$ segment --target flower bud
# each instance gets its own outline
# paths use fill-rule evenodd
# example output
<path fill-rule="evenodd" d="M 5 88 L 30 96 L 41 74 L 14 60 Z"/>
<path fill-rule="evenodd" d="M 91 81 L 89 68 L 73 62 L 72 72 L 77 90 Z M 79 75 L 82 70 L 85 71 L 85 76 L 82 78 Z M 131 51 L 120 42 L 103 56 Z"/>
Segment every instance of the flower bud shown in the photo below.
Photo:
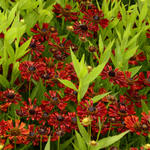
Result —
<path fill-rule="evenodd" d="M 90 116 L 88 117 L 83 118 L 82 122 L 81 123 L 85 126 L 89 126 L 91 124 L 92 120 Z"/>
<path fill-rule="evenodd" d="M 73 26 L 68 26 L 65 28 L 69 31 L 73 32 L 74 30 Z"/>

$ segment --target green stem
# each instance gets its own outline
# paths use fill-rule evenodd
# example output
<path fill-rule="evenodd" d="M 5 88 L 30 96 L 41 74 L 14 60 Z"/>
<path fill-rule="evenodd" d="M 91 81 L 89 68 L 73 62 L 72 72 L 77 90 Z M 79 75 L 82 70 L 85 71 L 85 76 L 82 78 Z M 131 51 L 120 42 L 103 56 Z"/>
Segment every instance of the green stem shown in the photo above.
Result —
<path fill-rule="evenodd" d="M 57 146 L 57 150 L 60 150 L 60 135 L 58 138 Z"/>
<path fill-rule="evenodd" d="M 64 28 L 65 18 L 66 17 L 62 17 L 62 32 Z"/>
<path fill-rule="evenodd" d="M 29 97 L 30 99 L 31 91 L 31 79 L 29 82 Z"/>
<path fill-rule="evenodd" d="M 42 134 L 40 137 L 40 150 L 42 150 Z"/>
<path fill-rule="evenodd" d="M 99 139 L 99 138 L 103 124 L 102 122 L 101 124 L 100 117 L 98 117 L 99 130 L 96 141 L 100 140 Z"/>
<path fill-rule="evenodd" d="M 112 124 L 110 123 L 109 131 L 108 132 L 108 137 L 110 135 L 110 131 L 112 127 Z"/>
<path fill-rule="evenodd" d="M 15 139 L 15 144 L 14 147 L 15 145 L 15 150 L 16 150 L 16 136 L 14 137 Z"/>

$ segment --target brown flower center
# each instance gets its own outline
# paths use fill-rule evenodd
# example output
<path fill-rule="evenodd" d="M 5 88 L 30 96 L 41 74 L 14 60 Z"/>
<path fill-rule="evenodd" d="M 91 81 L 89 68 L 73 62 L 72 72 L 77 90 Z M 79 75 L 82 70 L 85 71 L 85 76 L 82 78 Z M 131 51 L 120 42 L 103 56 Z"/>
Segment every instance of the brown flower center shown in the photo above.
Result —
<path fill-rule="evenodd" d="M 29 112 L 32 116 L 33 115 L 35 114 L 35 110 L 34 109 L 30 109 Z"/>
<path fill-rule="evenodd" d="M 83 24 L 81 24 L 80 27 L 81 30 L 86 32 L 88 29 L 87 25 Z"/>
<path fill-rule="evenodd" d="M 11 137 L 12 136 L 17 136 L 21 135 L 21 132 L 19 128 L 14 128 L 10 130 Z"/>
<path fill-rule="evenodd" d="M 13 99 L 15 96 L 14 92 L 10 92 L 8 93 L 7 93 L 6 97 L 10 99 Z"/>
<path fill-rule="evenodd" d="M 58 115 L 57 118 L 58 121 L 63 121 L 64 119 L 64 117 L 60 115 Z"/>
<path fill-rule="evenodd" d="M 36 70 L 36 67 L 32 65 L 33 66 L 30 66 L 28 70 L 31 71 L 31 72 Z"/>
<path fill-rule="evenodd" d="M 96 108 L 92 106 L 88 108 L 88 111 L 93 112 L 97 111 L 96 110 Z"/>
<path fill-rule="evenodd" d="M 114 71 L 109 71 L 108 75 L 111 77 L 115 77 L 115 75 L 116 75 Z"/>

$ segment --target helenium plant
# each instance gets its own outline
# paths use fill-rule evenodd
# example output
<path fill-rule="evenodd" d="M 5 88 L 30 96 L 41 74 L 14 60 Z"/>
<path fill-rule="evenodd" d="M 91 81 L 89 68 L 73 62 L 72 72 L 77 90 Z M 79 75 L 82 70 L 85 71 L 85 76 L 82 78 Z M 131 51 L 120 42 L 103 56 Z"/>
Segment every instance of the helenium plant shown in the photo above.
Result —
<path fill-rule="evenodd" d="M 150 55 L 149 51 L 150 47 L 150 6 L 148 0 L 89 0 L 6 0 L 1 0 L 0 3 L 0 149 L 26 150 L 31 149 L 48 150 L 52 149 L 63 150 L 97 150 L 101 149 L 112 150 L 150 150 L 150 104 L 149 100 L 150 96 Z"/>

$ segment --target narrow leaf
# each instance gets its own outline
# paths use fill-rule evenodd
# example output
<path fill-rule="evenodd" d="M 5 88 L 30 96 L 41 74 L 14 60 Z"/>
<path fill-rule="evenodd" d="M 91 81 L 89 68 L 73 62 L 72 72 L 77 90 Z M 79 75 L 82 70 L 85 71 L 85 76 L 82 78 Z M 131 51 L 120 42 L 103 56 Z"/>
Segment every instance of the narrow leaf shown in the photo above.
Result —
<path fill-rule="evenodd" d="M 94 103 L 98 102 L 98 101 L 106 96 L 110 93 L 112 92 L 108 92 L 100 95 L 98 95 L 92 98 L 93 102 Z"/>
<path fill-rule="evenodd" d="M 145 100 L 141 100 L 142 106 L 143 113 L 144 111 L 147 115 L 149 110 L 148 105 L 143 101 Z"/>
<path fill-rule="evenodd" d="M 138 73 L 142 66 L 138 66 L 134 67 L 127 70 L 133 74 L 131 74 L 131 78 L 137 73 Z"/>
<path fill-rule="evenodd" d="M 45 150 L 50 150 L 50 141 L 51 137 L 49 135 L 48 141 L 44 149 Z"/>
<path fill-rule="evenodd" d="M 94 150 L 98 150 L 101 149 L 106 148 L 119 140 L 130 131 L 126 131 L 122 133 L 121 134 L 109 137 L 104 138 L 100 140 L 99 140 L 98 144 L 94 149 Z"/>
<path fill-rule="evenodd" d="M 66 86 L 76 91 L 78 91 L 76 87 L 71 81 L 62 79 L 57 79 Z"/>
<path fill-rule="evenodd" d="M 84 141 L 80 135 L 76 130 L 75 132 L 78 143 L 78 147 L 79 145 L 80 150 L 87 150 L 87 149 L 86 145 Z"/>
<path fill-rule="evenodd" d="M 78 127 L 81 134 L 87 144 L 89 144 L 90 138 L 88 133 L 85 128 L 81 125 L 79 118 L 77 118 Z"/>

